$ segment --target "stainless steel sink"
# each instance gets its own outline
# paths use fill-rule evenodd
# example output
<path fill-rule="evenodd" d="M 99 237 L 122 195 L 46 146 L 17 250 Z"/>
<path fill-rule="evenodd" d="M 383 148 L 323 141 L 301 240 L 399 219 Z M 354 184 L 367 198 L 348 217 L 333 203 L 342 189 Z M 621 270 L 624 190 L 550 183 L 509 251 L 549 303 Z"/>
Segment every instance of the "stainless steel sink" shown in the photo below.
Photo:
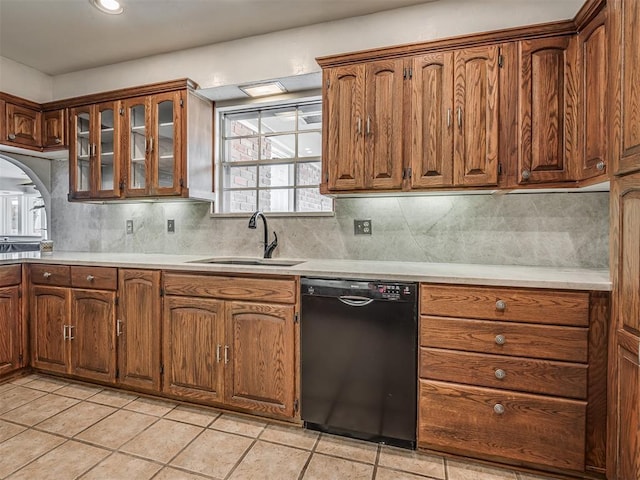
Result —
<path fill-rule="evenodd" d="M 268 259 L 260 258 L 262 259 L 244 258 L 208 258 L 210 259 L 194 260 L 187 263 L 203 263 L 210 264 L 233 265 L 265 266 L 293 266 L 301 263 L 303 261 L 274 259 Z"/>

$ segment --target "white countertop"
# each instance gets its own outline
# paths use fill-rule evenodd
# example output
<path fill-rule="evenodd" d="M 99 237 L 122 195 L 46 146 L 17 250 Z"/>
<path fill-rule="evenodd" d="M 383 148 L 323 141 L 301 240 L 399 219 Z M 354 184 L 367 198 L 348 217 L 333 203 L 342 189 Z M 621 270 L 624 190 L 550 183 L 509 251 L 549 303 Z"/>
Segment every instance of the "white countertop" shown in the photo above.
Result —
<path fill-rule="evenodd" d="M 608 291 L 612 288 L 608 270 L 575 268 L 498 265 L 464 264 L 355 260 L 316 259 L 300 260 L 299 264 L 291 266 L 219 265 L 191 262 L 215 257 L 203 255 L 64 252 L 55 252 L 49 256 L 41 256 L 39 252 L 0 254 L 0 265 L 25 262 L 78 265 L 96 265 L 131 268 L 143 268 L 222 273 L 251 273 L 273 275 L 293 275 L 332 278 L 371 279 L 436 283 L 489 285 L 501 286 Z"/>

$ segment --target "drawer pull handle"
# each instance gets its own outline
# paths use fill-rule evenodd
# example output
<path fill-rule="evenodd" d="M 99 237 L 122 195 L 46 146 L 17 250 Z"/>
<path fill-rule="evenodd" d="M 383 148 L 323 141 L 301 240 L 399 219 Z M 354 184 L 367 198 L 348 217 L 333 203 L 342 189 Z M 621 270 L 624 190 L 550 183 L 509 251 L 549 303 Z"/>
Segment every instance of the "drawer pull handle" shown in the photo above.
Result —
<path fill-rule="evenodd" d="M 226 345 L 224 347 L 224 364 L 228 364 L 229 362 L 229 347 L 230 346 Z"/>
<path fill-rule="evenodd" d="M 123 321 L 119 319 L 117 321 L 116 330 L 116 334 L 118 337 L 122 335 L 123 331 L 122 332 L 122 327 Z"/>
<path fill-rule="evenodd" d="M 506 339 L 504 335 L 500 334 L 495 336 L 495 343 L 498 345 L 504 345 L 506 341 Z"/>
<path fill-rule="evenodd" d="M 219 363 L 220 363 L 221 359 L 221 353 L 220 355 L 221 349 L 221 344 L 217 344 L 216 351 L 216 362 Z"/>
<path fill-rule="evenodd" d="M 496 378 L 500 380 L 504 379 L 506 376 L 506 372 L 502 369 L 496 369 L 494 373 Z"/>
<path fill-rule="evenodd" d="M 88 282 L 92 282 L 93 281 L 95 277 L 92 275 L 87 275 L 86 279 Z"/>
<path fill-rule="evenodd" d="M 493 409 L 496 414 L 501 415 L 505 413 L 505 408 L 502 404 L 498 403 L 494 405 Z"/>
<path fill-rule="evenodd" d="M 496 310 L 501 311 L 505 311 L 507 306 L 506 302 L 503 300 L 500 300 L 496 301 Z"/>
<path fill-rule="evenodd" d="M 46 279 L 50 278 L 52 275 L 52 273 L 50 272 L 46 272 L 46 271 L 43 273 L 43 277 Z"/>

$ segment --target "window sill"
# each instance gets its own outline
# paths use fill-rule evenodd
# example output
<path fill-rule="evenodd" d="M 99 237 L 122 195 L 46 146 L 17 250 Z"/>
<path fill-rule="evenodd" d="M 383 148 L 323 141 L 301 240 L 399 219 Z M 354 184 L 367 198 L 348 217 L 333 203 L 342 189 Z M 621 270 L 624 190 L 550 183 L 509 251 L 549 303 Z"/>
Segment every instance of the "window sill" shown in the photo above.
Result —
<path fill-rule="evenodd" d="M 268 218 L 306 217 L 334 217 L 336 212 L 264 212 L 264 215 Z M 209 216 L 212 218 L 250 218 L 253 212 L 220 213 L 215 213 L 211 212 Z"/>

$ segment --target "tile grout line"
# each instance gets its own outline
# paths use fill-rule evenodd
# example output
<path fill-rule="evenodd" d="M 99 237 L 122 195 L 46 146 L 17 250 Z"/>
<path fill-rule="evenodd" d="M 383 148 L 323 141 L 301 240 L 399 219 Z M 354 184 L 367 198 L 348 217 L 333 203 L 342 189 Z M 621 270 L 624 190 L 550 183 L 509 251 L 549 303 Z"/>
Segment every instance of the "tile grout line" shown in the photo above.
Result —
<path fill-rule="evenodd" d="M 224 478 L 226 480 L 230 478 L 230 477 L 242 462 L 258 441 L 258 437 L 263 433 L 266 428 L 268 423 L 263 426 L 261 431 L 259 432 L 257 436 L 253 438 L 253 442 L 251 444 L 240 457 L 236 463 L 227 474 Z M 230 433 L 229 431 L 225 433 Z"/>
<path fill-rule="evenodd" d="M 381 454 L 381 448 L 382 448 L 380 444 L 378 444 L 377 447 L 376 453 L 376 457 L 374 462 L 371 480 L 373 480 L 376 478 Z"/>
<path fill-rule="evenodd" d="M 312 459 L 316 452 L 316 449 L 320 441 L 322 435 L 320 432 L 316 438 L 314 442 L 314 443 L 309 451 L 309 455 L 299 475 L 298 476 L 298 480 L 302 480 L 305 474 Z"/>

